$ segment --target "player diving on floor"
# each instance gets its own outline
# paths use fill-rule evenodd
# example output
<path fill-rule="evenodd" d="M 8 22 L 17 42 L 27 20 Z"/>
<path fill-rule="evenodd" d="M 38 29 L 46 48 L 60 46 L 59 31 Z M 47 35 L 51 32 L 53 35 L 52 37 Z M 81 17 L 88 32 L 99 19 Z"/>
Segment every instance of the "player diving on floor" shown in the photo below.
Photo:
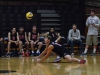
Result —
<path fill-rule="evenodd" d="M 57 43 L 51 44 L 51 37 L 49 36 L 45 36 L 44 41 L 45 41 L 46 47 L 44 51 L 37 57 L 35 58 L 37 62 L 42 62 L 48 58 L 52 52 L 56 53 L 56 54 L 61 56 L 59 57 L 62 57 L 70 62 L 80 62 L 78 63 L 83 64 L 87 61 L 85 60 L 81 60 L 76 58 L 72 58 L 68 49 L 61 45 Z"/>

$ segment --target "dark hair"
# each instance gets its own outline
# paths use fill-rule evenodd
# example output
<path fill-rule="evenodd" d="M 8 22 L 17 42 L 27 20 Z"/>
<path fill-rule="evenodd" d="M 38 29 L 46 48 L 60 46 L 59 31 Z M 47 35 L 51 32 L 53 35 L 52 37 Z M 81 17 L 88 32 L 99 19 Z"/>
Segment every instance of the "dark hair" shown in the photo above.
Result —
<path fill-rule="evenodd" d="M 95 10 L 93 9 L 91 9 L 90 12 L 94 12 L 95 14 Z"/>
<path fill-rule="evenodd" d="M 20 28 L 19 26 L 19 29 L 22 28 L 24 29 L 25 28 L 21 26 Z"/>
<path fill-rule="evenodd" d="M 43 37 L 46 38 L 48 38 L 51 42 L 52 37 L 51 39 L 51 36 L 47 35 Z"/>
<path fill-rule="evenodd" d="M 14 28 L 16 29 L 16 27 L 12 27 L 11 30 Z"/>
<path fill-rule="evenodd" d="M 52 26 L 50 29 L 50 31 L 52 27 L 54 30 L 55 30 L 54 26 L 53 28 Z"/>
<path fill-rule="evenodd" d="M 15 27 L 11 27 L 10 33 L 11 31 L 12 33 L 13 28 L 15 28 L 17 32 L 17 28 Z"/>
<path fill-rule="evenodd" d="M 78 27 L 76 26 L 78 25 L 74 24 L 71 26 L 75 26 Z"/>
<path fill-rule="evenodd" d="M 37 27 L 36 25 L 33 25 L 32 28 L 34 27 L 38 28 Z"/>

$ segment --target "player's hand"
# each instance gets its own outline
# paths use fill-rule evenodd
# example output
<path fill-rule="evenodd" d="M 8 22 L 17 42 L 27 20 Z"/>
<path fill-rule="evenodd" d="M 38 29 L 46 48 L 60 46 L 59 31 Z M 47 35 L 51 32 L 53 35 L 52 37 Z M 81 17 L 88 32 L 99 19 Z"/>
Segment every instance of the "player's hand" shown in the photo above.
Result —
<path fill-rule="evenodd" d="M 15 41 L 15 44 L 18 45 L 18 43 L 19 42 Z"/>
<path fill-rule="evenodd" d="M 92 25 L 93 26 L 95 26 L 94 22 Z"/>
<path fill-rule="evenodd" d="M 16 41 L 13 42 L 16 43 Z"/>
<path fill-rule="evenodd" d="M 74 40 L 74 37 L 71 38 Z"/>
<path fill-rule="evenodd" d="M 33 58 L 37 60 L 39 58 L 37 57 L 39 56 Z"/>
<path fill-rule="evenodd" d="M 36 44 L 36 42 L 33 43 Z"/>
<path fill-rule="evenodd" d="M 29 41 L 25 41 L 28 43 L 29 45 Z"/>
<path fill-rule="evenodd" d="M 58 33 L 58 36 L 60 36 L 60 33 Z"/>
<path fill-rule="evenodd" d="M 42 62 L 41 59 L 37 59 L 36 62 L 38 63 Z"/>

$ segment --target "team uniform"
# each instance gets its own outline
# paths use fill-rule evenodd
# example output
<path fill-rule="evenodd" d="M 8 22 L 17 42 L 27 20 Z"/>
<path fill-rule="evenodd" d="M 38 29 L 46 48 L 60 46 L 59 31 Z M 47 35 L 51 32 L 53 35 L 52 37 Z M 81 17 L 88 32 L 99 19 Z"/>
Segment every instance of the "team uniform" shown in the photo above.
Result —
<path fill-rule="evenodd" d="M 23 44 L 24 46 L 25 44 L 26 48 L 27 48 L 25 37 L 25 32 L 21 33 L 19 31 L 18 35 L 19 33 L 19 39 Z M 22 53 L 20 53 L 20 56 L 29 56 L 29 54 L 28 49 L 25 53 L 23 49 L 22 48 Z"/>
<path fill-rule="evenodd" d="M 33 40 L 34 42 L 38 39 L 37 38 L 38 33 L 37 32 L 35 33 L 31 32 L 31 40 Z M 38 41 L 36 44 L 37 46 Z"/>
<path fill-rule="evenodd" d="M 51 50 L 61 57 L 65 58 L 63 57 L 66 55 L 70 55 L 70 51 L 68 49 L 61 45 L 57 43 L 53 43 L 55 44 L 50 44 L 54 46 L 53 50 Z"/>
<path fill-rule="evenodd" d="M 57 43 L 56 41 L 58 37 L 55 32 L 49 32 L 49 36 L 51 36 L 51 40 L 52 44 Z M 56 62 L 61 61 L 60 56 L 61 55 L 57 54 L 57 58 L 52 62 Z M 60 42 L 59 41 L 59 43 L 60 43 Z"/>
<path fill-rule="evenodd" d="M 10 37 L 11 39 L 9 40 L 16 41 L 17 41 L 17 33 L 13 34 L 12 33 L 11 31 L 10 33 Z M 13 42 L 11 42 L 11 47 L 15 47 L 16 48 L 17 47 L 15 43 Z M 7 53 L 7 55 L 5 56 L 10 57 L 10 55 L 15 55 L 13 54 Z"/>
<path fill-rule="evenodd" d="M 48 44 L 50 45 L 54 46 L 53 47 L 52 51 L 56 53 L 58 55 L 60 55 L 60 57 L 64 57 L 62 58 L 69 60 L 67 61 L 73 62 L 74 61 L 75 62 L 76 61 L 80 63 L 80 64 L 84 64 L 86 61 L 87 60 L 82 60 L 75 58 L 71 58 L 70 53 L 70 51 L 68 49 L 61 45 L 57 43 L 53 43 L 55 44 Z M 41 61 L 41 59 L 36 61 L 41 62 L 44 60 Z M 46 57 L 48 56 L 44 56 L 43 58 L 48 59 Z M 48 49 L 47 52 L 49 53 Z M 59 61 L 58 61 L 56 62 L 61 62 Z"/>
<path fill-rule="evenodd" d="M 30 39 L 31 40 L 35 41 L 34 42 L 38 40 L 38 32 L 35 33 L 31 32 Z M 41 42 L 36 42 L 37 43 L 33 46 L 38 47 L 36 54 L 38 56 L 40 54 L 40 50 L 38 46 L 38 44 L 40 47 L 40 44 L 39 43 Z M 32 52 L 31 56 L 34 56 L 34 51 L 32 49 Z"/>
<path fill-rule="evenodd" d="M 24 45 L 25 43 L 25 32 L 21 33 L 19 31 L 18 35 L 19 33 L 19 39 Z"/>
<path fill-rule="evenodd" d="M 13 34 L 12 35 L 12 32 L 10 36 L 12 41 L 17 41 L 17 33 Z M 16 46 L 15 43 L 11 43 L 11 46 Z"/>
<path fill-rule="evenodd" d="M 51 36 L 52 40 L 51 38 L 52 43 L 53 41 L 54 43 L 57 38 L 58 37 L 55 32 L 49 32 L 49 36 Z"/>

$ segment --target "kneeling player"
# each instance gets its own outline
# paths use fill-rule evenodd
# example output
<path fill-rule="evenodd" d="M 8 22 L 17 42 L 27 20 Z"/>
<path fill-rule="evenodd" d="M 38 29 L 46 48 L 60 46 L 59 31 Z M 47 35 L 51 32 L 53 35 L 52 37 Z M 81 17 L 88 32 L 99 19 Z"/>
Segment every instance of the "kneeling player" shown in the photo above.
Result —
<path fill-rule="evenodd" d="M 76 58 L 72 58 L 69 51 L 66 49 L 68 48 L 66 48 L 61 45 L 56 43 L 57 44 L 50 44 L 51 37 L 50 36 L 46 36 L 45 39 L 46 46 L 45 50 L 36 58 L 39 58 L 43 56 L 45 56 L 41 59 L 37 59 L 37 62 L 42 62 L 43 61 L 49 57 L 52 51 L 56 53 L 58 55 L 59 55 L 67 60 L 71 62 L 80 62 L 78 63 L 82 64 L 86 62 L 86 60 L 81 60 Z"/>

